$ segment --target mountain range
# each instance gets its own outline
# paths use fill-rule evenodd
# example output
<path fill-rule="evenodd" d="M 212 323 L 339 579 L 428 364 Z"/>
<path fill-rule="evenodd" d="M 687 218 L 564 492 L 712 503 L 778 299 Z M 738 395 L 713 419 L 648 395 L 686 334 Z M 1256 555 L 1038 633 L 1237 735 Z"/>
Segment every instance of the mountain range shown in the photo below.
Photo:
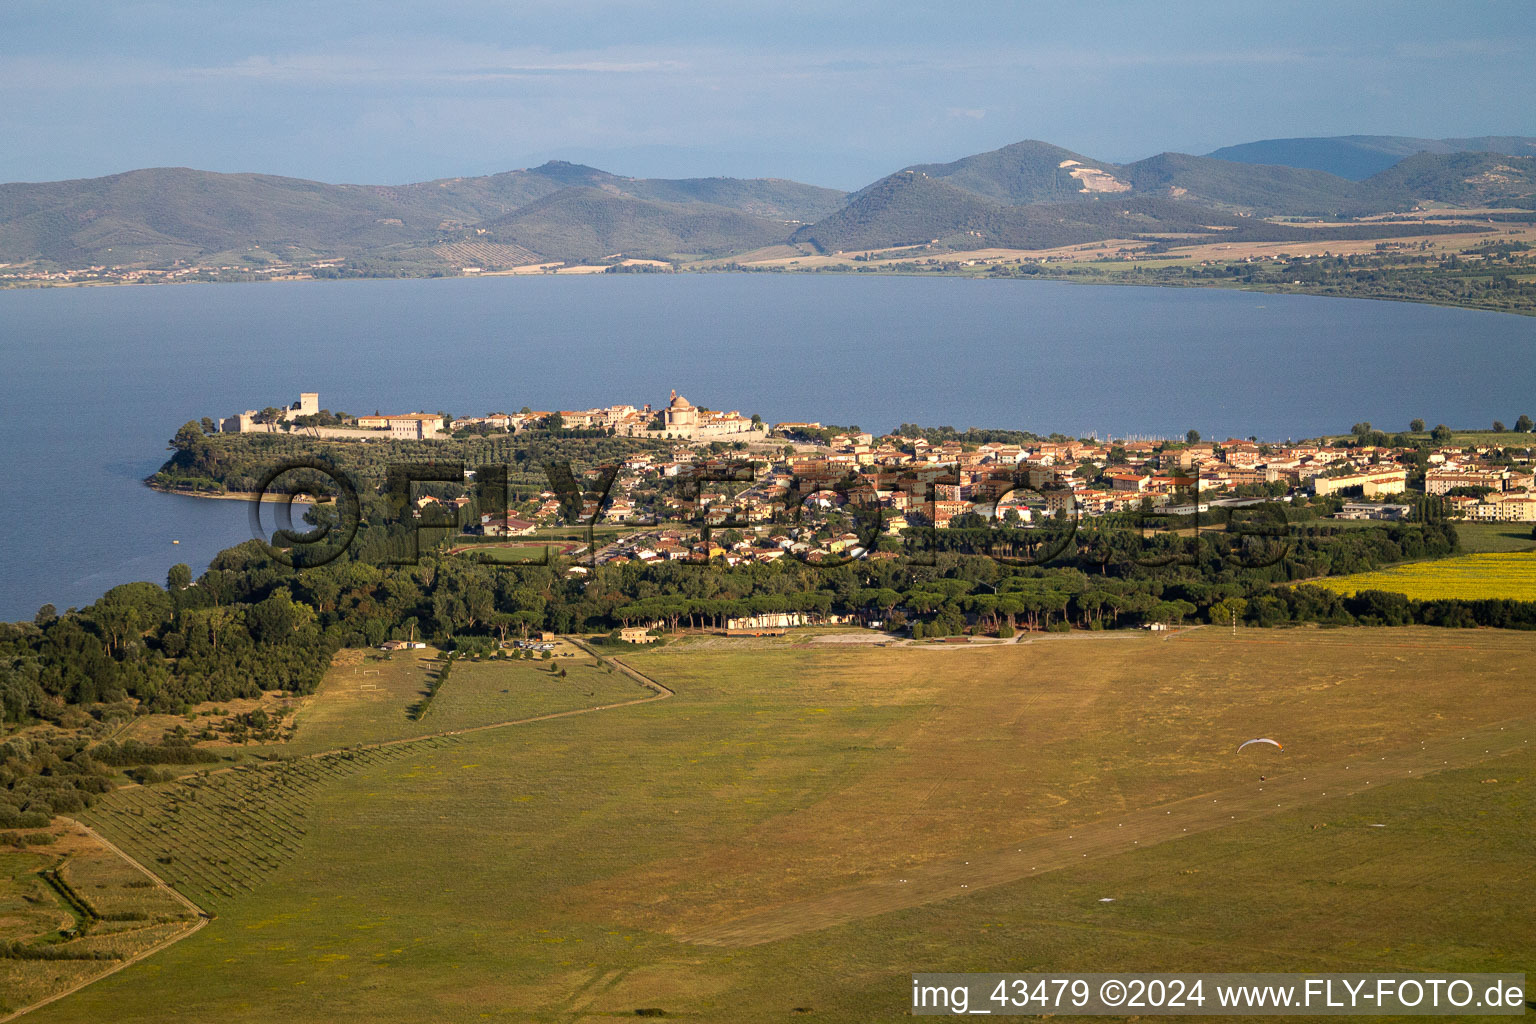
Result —
<path fill-rule="evenodd" d="M 387 186 L 332 184 L 260 174 L 224 174 L 180 168 L 145 169 L 94 179 L 0 185 L 0 262 L 48 262 L 64 267 L 338 258 L 357 266 L 448 270 L 469 260 L 488 267 L 551 261 L 592 261 L 624 256 L 676 260 L 726 257 L 778 244 L 829 252 L 935 243 L 957 249 L 991 246 L 1036 249 L 1114 238 L 1221 233 L 1222 238 L 1289 239 L 1298 229 L 1265 218 L 1350 218 L 1432 206 L 1536 208 L 1536 139 L 1516 137 L 1428 140 L 1388 136 L 1350 136 L 1338 138 L 1269 140 L 1221 149 L 1207 156 L 1166 153 L 1123 165 L 1099 160 L 1043 142 L 1025 141 L 947 163 L 913 164 L 851 193 L 779 179 L 633 178 L 562 161 L 498 174 Z"/>

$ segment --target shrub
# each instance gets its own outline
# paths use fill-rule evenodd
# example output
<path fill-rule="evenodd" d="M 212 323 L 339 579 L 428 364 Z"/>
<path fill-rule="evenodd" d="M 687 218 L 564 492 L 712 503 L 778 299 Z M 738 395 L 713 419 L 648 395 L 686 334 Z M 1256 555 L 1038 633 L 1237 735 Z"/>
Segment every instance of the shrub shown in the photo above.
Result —
<path fill-rule="evenodd" d="M 217 754 L 194 747 L 187 743 L 172 741 L 159 744 L 149 744 L 130 739 L 117 743 L 109 742 L 101 745 L 91 751 L 91 756 L 100 763 L 116 767 L 125 767 L 138 765 L 207 763 L 218 760 Z"/>
<path fill-rule="evenodd" d="M 165 768 L 144 767 L 131 769 L 127 774 L 130 778 L 142 785 L 151 785 L 170 781 L 176 778 L 176 774 Z"/>
<path fill-rule="evenodd" d="M 59 961 L 86 960 L 107 960 L 118 959 L 115 954 L 104 951 L 84 951 L 53 946 L 29 946 L 15 940 L 7 942 L 0 942 L 0 959 Z"/>

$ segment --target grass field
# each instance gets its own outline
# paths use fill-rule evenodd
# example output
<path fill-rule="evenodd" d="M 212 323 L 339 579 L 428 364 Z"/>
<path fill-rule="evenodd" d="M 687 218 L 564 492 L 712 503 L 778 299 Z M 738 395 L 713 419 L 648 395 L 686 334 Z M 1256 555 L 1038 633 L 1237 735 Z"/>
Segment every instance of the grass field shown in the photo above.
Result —
<path fill-rule="evenodd" d="M 1462 550 L 1469 553 L 1506 552 L 1536 552 L 1536 539 L 1532 535 L 1532 524 L 1492 523 L 1461 523 L 1457 527 Z"/>
<path fill-rule="evenodd" d="M 331 783 L 375 767 L 402 766 L 407 776 L 457 737 L 445 734 L 653 696 L 625 675 L 562 642 L 571 655 L 543 661 L 459 661 L 423 710 L 428 679 L 443 663 L 437 650 L 403 651 L 384 658 L 354 650 L 339 656 L 316 694 L 296 716 L 296 734 L 290 742 L 254 749 L 272 760 L 227 770 L 193 773 L 171 784 L 127 787 L 112 794 L 83 815 L 205 909 L 215 909 L 250 893 L 300 849 L 309 829 L 309 813 L 316 797 Z"/>
<path fill-rule="evenodd" d="M 561 544 L 526 544 L 524 545 L 500 546 L 478 545 L 460 552 L 464 555 L 486 561 L 504 563 L 524 563 L 545 564 L 564 552 Z"/>
<path fill-rule="evenodd" d="M 649 1007 L 697 1021 L 781 1020 L 809 1009 L 816 1020 L 873 1021 L 903 1017 L 912 970 L 1524 970 L 1536 949 L 1536 919 L 1528 913 L 1536 693 L 1528 684 L 1529 637 L 1492 631 L 1366 630 L 1223 631 L 1205 628 L 1164 640 L 1128 634 L 1046 636 L 1022 645 L 877 649 L 829 643 L 679 644 L 623 657 L 676 690 L 675 698 L 404 745 L 319 778 L 302 794 L 301 834 L 276 841 L 292 848 L 217 900 L 215 921 L 188 939 L 34 1014 L 37 1021 L 284 1020 L 601 1021 Z M 201 818 L 176 841 L 242 846 L 229 813 Z M 132 825 L 172 827 L 169 809 L 147 807 Z M 1257 734 L 1281 738 L 1285 752 L 1236 746 Z M 456 665 L 439 699 L 483 667 Z M 93 810 L 103 830 L 120 839 L 127 827 Z M 253 791 L 275 806 L 290 802 L 269 784 Z M 503 695 L 488 683 L 463 690 L 493 701 Z M 325 689 L 298 730 L 314 725 Z"/>
<path fill-rule="evenodd" d="M 568 643 L 559 644 L 561 656 L 547 661 L 461 660 L 423 712 L 421 704 L 431 674 L 442 664 L 437 651 L 398 652 L 387 659 L 360 651 L 343 652 L 313 698 L 301 708 L 292 742 L 243 749 L 267 760 L 218 770 L 192 768 L 174 783 L 123 787 L 80 815 L 206 911 L 215 913 L 255 892 L 303 848 L 315 799 L 325 787 L 360 772 L 391 765 L 409 778 L 464 730 L 654 697 L 654 692 Z M 29 960 L 0 956 L 0 1012 L 27 1004 L 92 977 L 190 927 L 193 915 L 162 889 L 145 886 L 145 876 L 121 857 L 66 827 L 59 827 L 57 844 L 0 852 L 0 940 L 67 947 L 74 960 Z M 85 901 L 76 908 L 45 872 L 54 872 Z M 98 951 L 109 957 L 86 959 Z"/>
<path fill-rule="evenodd" d="M 1515 432 L 1507 430 L 1503 432 L 1468 430 L 1454 430 L 1450 444 L 1459 445 L 1482 445 L 1493 447 L 1536 448 L 1536 434 Z"/>
<path fill-rule="evenodd" d="M 1401 593 L 1414 600 L 1430 600 L 1439 598 L 1536 600 L 1536 555 L 1504 551 L 1409 563 L 1378 571 L 1326 578 L 1316 581 L 1319 585 L 1343 594 L 1352 594 L 1362 590 L 1380 590 Z"/>
<path fill-rule="evenodd" d="M 252 893 L 302 849 L 310 827 L 310 811 L 318 794 L 329 784 L 376 765 L 399 763 L 413 769 L 422 757 L 450 742 L 447 738 L 422 740 L 187 776 L 167 785 L 124 787 L 81 816 L 207 912 L 221 912 L 230 902 Z"/>
<path fill-rule="evenodd" d="M 290 742 L 265 749 L 284 757 L 404 739 L 630 699 L 647 694 L 626 676 L 599 668 L 593 658 L 563 643 L 560 652 L 573 654 L 545 661 L 493 660 L 456 662 L 449 678 L 421 714 L 419 708 L 431 678 L 442 664 L 440 652 L 433 649 L 396 652 L 386 658 L 356 650 L 341 651 L 317 692 L 295 715 L 296 734 Z M 564 668 L 568 675 L 564 679 L 551 670 Z"/>

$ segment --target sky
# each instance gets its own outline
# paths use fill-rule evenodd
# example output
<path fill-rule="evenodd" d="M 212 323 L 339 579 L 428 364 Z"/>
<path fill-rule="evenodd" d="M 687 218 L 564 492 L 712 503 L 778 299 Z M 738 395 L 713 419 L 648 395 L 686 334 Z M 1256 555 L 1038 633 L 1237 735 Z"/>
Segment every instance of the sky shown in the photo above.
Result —
<path fill-rule="evenodd" d="M 0 182 L 88 177 L 153 165 L 264 172 L 336 182 L 393 183 L 489 173 L 563 158 L 634 176 L 772 176 L 852 189 L 911 163 L 943 161 L 1034 137 L 1104 160 L 1127 161 L 1170 150 L 1196 153 L 1255 139 L 1311 135 L 1395 134 L 1431 137 L 1536 133 L 1536 10 L 1528 0 L 1289 2 L 905 2 L 677 2 L 578 0 L 388 2 L 4 0 L 0 7 Z"/>

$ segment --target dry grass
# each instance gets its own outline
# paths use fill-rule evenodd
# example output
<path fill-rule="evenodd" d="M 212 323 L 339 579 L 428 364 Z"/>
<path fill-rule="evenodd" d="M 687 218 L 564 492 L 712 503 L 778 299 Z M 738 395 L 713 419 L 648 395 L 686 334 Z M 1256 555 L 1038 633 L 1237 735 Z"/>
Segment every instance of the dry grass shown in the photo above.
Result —
<path fill-rule="evenodd" d="M 932 650 L 791 644 L 683 645 L 621 655 L 678 690 L 671 700 L 458 737 L 435 748 L 363 764 L 316 787 L 306 801 L 304 840 L 260 884 L 221 903 L 217 921 L 164 954 L 40 1012 L 38 1020 L 159 1021 L 170 1004 L 187 1020 L 599 1019 L 652 1005 L 695 1020 L 781 1020 L 796 1006 L 837 1022 L 895 1019 L 912 969 L 1518 970 L 1536 948 L 1536 924 L 1514 893 L 1528 881 L 1536 694 L 1527 683 L 1529 636 L 1491 631 L 1365 630 L 1220 631 L 1205 627 L 1170 640 L 1126 634 L 1039 637 L 1030 645 Z M 1287 749 L 1234 750 L 1254 734 L 1279 737 Z"/>
<path fill-rule="evenodd" d="M 136 715 L 112 733 L 112 738 L 119 741 L 132 739 L 147 743 L 158 743 L 166 733 L 180 727 L 196 733 L 206 729 L 213 729 L 219 738 L 201 742 L 212 749 L 226 748 L 234 745 L 219 731 L 223 725 L 241 715 L 260 710 L 275 719 L 285 718 L 300 701 L 286 692 L 273 691 L 255 699 L 238 699 L 202 703 L 192 706 L 190 720 L 187 715 L 161 714 Z"/>
<path fill-rule="evenodd" d="M 418 717 L 416 712 L 430 681 L 443 664 L 442 653 L 433 648 L 395 652 L 388 656 L 357 650 L 340 651 L 318 689 L 295 715 L 295 734 L 290 742 L 262 748 L 278 756 L 285 757 L 400 740 L 616 702 L 647 694 L 625 677 L 598 667 L 593 658 L 562 641 L 550 660 L 459 660 L 425 712 Z"/>
<path fill-rule="evenodd" d="M 381 742 L 424 733 L 409 717 L 410 708 L 421 698 L 440 653 L 433 649 L 395 652 L 387 657 L 359 650 L 340 651 L 314 695 L 306 699 L 294 718 L 297 734 L 285 748 L 296 754 L 361 744 Z"/>
<path fill-rule="evenodd" d="M 775 817 L 728 855 L 714 849 L 604 883 L 604 898 L 635 907 L 637 925 L 706 934 L 724 918 L 908 876 L 917 869 L 984 852 L 1013 836 L 1060 836 L 1105 815 L 1138 813 L 1250 781 L 1266 755 L 1233 757 L 1236 745 L 1255 735 L 1281 736 L 1286 744 L 1285 767 L 1303 771 L 1344 763 L 1363 750 L 1417 747 L 1425 712 L 1470 727 L 1490 717 L 1485 703 L 1493 693 L 1513 692 L 1519 670 L 1504 660 L 1522 645 L 1517 635 L 1481 651 L 1443 633 L 1251 632 L 1238 639 L 1205 629 L 1167 642 L 1140 635 L 1046 637 L 1024 646 L 945 649 L 941 659 L 919 650 L 753 652 L 754 672 L 792 686 L 810 706 L 800 716 L 848 714 L 854 707 L 897 705 L 920 710 L 901 726 L 883 730 L 873 746 L 856 732 L 847 737 L 851 749 L 870 750 L 881 766 L 792 814 Z M 673 656 L 660 652 L 631 659 L 683 685 L 746 670 L 738 655 Z M 1382 705 L 1379 680 L 1412 664 L 1431 675 L 1398 691 L 1391 706 Z M 1441 690 L 1435 671 L 1481 680 L 1456 694 Z M 642 894 L 657 889 L 675 892 L 663 909 Z M 1536 695 L 1522 696 L 1517 706 L 1536 713 Z"/>

